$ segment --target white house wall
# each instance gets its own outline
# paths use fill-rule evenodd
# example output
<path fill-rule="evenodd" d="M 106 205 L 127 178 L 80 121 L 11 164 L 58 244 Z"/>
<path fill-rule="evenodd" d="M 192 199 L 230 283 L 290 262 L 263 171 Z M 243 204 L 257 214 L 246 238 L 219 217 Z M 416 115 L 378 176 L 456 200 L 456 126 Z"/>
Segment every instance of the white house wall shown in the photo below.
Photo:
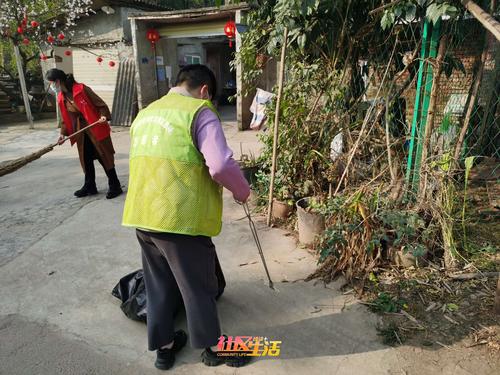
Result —
<path fill-rule="evenodd" d="M 106 102 L 110 109 L 112 108 L 114 92 L 115 88 L 118 69 L 119 59 L 118 51 L 116 48 L 105 50 L 95 48 L 87 50 L 75 49 L 73 52 L 73 73 L 77 82 L 85 83 L 89 87 Z M 98 55 L 103 56 L 104 60 L 101 64 L 97 63 L 96 59 Z M 111 60 L 117 64 L 111 68 L 107 63 Z"/>

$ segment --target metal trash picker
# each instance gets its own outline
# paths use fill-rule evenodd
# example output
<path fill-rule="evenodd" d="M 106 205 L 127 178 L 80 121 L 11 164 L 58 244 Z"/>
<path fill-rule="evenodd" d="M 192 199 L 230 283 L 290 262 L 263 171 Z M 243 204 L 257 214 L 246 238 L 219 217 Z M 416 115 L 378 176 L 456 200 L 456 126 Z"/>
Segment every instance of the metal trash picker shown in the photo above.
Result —
<path fill-rule="evenodd" d="M 251 215 L 250 210 L 247 203 L 239 203 L 242 205 L 245 212 L 246 217 L 248 218 L 249 222 L 250 229 L 254 238 L 260 256 L 267 276 L 269 284 L 268 284 L 271 289 L 275 290 L 273 283 L 270 276 L 262 248 L 258 235 L 256 227 L 252 219 Z"/>

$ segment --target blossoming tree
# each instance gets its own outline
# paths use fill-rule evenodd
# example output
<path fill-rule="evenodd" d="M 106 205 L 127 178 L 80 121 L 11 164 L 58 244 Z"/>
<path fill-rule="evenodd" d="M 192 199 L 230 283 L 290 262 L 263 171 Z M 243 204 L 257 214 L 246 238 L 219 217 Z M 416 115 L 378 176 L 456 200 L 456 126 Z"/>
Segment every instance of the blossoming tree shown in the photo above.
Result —
<path fill-rule="evenodd" d="M 28 120 L 32 125 L 32 119 L 27 91 L 26 78 L 26 73 L 29 68 L 36 71 L 40 68 L 39 60 L 44 60 L 48 58 L 46 51 L 55 45 L 64 45 L 68 40 L 67 32 L 69 28 L 76 25 L 76 20 L 92 13 L 92 0 L 1 0 L 0 5 L 0 74 L 8 76 L 15 85 L 22 92 Z M 15 95 L 14 91 L 0 81 L 0 89 L 10 95 Z"/>

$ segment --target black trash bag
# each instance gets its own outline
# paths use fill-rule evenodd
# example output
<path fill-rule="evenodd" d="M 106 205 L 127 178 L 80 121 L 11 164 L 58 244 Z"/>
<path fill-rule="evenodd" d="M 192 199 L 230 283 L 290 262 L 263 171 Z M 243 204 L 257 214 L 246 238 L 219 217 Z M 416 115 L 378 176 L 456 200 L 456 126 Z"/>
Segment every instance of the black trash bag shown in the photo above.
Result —
<path fill-rule="evenodd" d="M 147 302 L 146 293 L 143 275 L 143 270 L 140 269 L 121 278 L 117 285 L 112 289 L 112 295 L 122 301 L 120 308 L 128 318 L 138 321 L 145 322 L 147 321 Z M 225 279 L 217 256 L 216 257 L 216 276 L 218 280 L 218 292 L 216 299 L 218 300 L 223 293 L 226 285 Z"/>
<path fill-rule="evenodd" d="M 112 291 L 112 295 L 121 300 L 123 302 L 120 306 L 121 309 L 128 318 L 138 321 L 146 322 L 147 308 L 146 293 L 142 268 L 121 278 L 119 282 Z"/>

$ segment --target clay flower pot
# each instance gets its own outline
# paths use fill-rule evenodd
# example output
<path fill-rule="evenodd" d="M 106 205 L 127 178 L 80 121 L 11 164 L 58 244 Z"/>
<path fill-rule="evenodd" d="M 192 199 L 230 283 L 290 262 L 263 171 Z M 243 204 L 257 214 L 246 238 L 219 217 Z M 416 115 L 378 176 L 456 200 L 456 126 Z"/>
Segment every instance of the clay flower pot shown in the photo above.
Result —
<path fill-rule="evenodd" d="M 272 212 L 272 217 L 278 219 L 286 219 L 292 212 L 293 208 L 294 207 L 286 202 L 283 202 L 276 199 L 273 199 Z"/>

